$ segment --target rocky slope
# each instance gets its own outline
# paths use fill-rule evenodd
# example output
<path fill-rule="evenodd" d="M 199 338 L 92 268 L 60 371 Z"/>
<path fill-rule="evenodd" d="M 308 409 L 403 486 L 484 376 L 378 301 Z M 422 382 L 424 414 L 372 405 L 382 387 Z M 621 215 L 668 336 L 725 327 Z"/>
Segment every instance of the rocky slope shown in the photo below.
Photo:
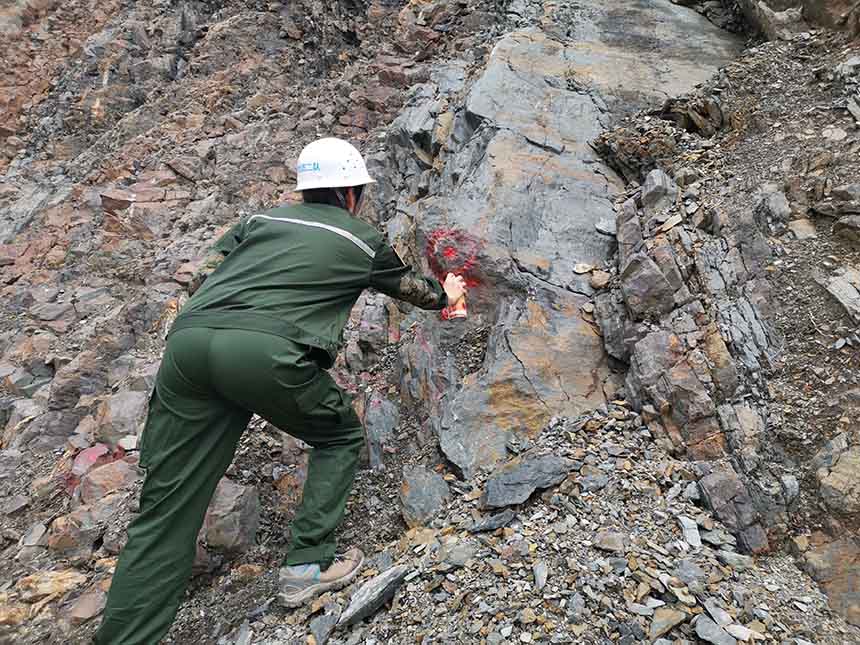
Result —
<path fill-rule="evenodd" d="M 335 376 L 353 393 L 368 430 L 368 452 L 340 538 L 372 556 L 360 582 L 301 611 L 275 607 L 276 570 L 303 481 L 307 448 L 259 419 L 252 422 L 201 531 L 197 575 L 168 640 L 174 643 L 690 642 L 860 643 L 857 361 L 860 280 L 857 275 L 860 57 L 846 34 L 810 30 L 809 23 L 852 29 L 850 6 L 836 20 L 768 4 L 638 2 L 382 3 L 254 3 L 51 4 L 21 0 L 0 9 L 3 60 L 0 201 L 0 276 L 3 282 L 0 439 L 1 538 L 0 639 L 10 642 L 85 643 L 95 627 L 141 480 L 135 449 L 165 332 L 185 297 L 184 286 L 209 243 L 238 216 L 291 199 L 292 160 L 304 143 L 329 132 L 361 143 L 380 182 L 364 215 L 385 229 L 402 255 L 431 273 L 458 263 L 471 285 L 468 321 L 445 321 L 368 293 L 356 306 Z M 736 32 L 744 18 L 773 41 L 748 49 Z"/>

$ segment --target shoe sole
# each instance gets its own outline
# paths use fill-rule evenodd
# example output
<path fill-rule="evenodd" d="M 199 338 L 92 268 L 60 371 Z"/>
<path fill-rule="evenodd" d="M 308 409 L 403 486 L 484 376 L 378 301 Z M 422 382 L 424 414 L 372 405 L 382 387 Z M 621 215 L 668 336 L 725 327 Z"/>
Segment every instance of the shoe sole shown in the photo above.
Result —
<path fill-rule="evenodd" d="M 339 590 L 351 583 L 359 573 L 364 563 L 364 556 L 363 556 L 352 572 L 340 579 L 325 583 L 319 583 L 311 586 L 295 594 L 289 594 L 279 593 L 277 597 L 280 605 L 289 608 L 295 608 L 303 605 L 321 594 L 331 590 Z"/>

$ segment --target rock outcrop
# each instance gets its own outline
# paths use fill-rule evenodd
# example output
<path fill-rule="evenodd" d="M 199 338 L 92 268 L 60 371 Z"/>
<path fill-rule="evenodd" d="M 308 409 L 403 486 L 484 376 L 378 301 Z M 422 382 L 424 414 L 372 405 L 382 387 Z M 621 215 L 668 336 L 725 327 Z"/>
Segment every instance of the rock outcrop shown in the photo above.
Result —
<path fill-rule="evenodd" d="M 584 13 L 569 35 L 556 34 L 552 28 L 517 31 L 506 36 L 495 46 L 484 69 L 473 83 L 466 80 L 462 66 L 455 63 L 431 74 L 431 82 L 417 86 L 405 110 L 392 126 L 387 154 L 376 157 L 385 180 L 376 209 L 403 248 L 427 251 L 412 259 L 429 269 L 435 267 L 433 237 L 451 231 L 461 235 L 460 246 L 469 246 L 470 317 L 474 322 L 493 326 L 483 367 L 460 383 L 443 383 L 428 400 L 443 452 L 468 477 L 505 459 L 509 444 L 534 439 L 554 415 L 574 417 L 604 403 L 608 369 L 589 301 L 593 291 L 590 273 L 610 257 L 616 242 L 604 227 L 614 219 L 613 201 L 623 188 L 619 178 L 588 145 L 613 119 L 638 106 L 660 103 L 667 92 L 682 92 L 703 80 L 737 51 L 737 43 L 688 10 L 659 1 L 646 9 L 615 2 L 592 15 L 613 15 L 611 22 Z M 693 31 L 699 44 L 695 52 L 680 44 Z M 650 20 L 664 21 L 668 32 L 649 32 Z M 416 375 L 419 379 L 439 383 L 440 376 Z M 658 56 L 647 43 L 662 45 Z M 429 384 L 413 386 L 413 390 L 427 391 Z M 447 329 L 429 335 L 458 333 Z"/>

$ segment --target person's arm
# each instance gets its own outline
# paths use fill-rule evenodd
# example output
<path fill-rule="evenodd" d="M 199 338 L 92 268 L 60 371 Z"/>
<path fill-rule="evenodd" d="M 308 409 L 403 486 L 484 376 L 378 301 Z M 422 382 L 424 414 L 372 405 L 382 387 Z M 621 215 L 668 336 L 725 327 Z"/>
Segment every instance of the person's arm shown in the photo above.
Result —
<path fill-rule="evenodd" d="M 422 309 L 435 310 L 442 309 L 448 305 L 450 296 L 457 296 L 450 301 L 452 302 L 459 298 L 463 289 L 461 277 L 454 279 L 460 290 L 458 295 L 455 284 L 447 279 L 445 287 L 436 280 L 422 276 L 413 271 L 411 266 L 405 265 L 390 246 L 383 244 L 376 253 L 370 279 L 370 286 L 391 297 L 408 302 Z"/>
<path fill-rule="evenodd" d="M 194 274 L 187 288 L 189 294 L 193 295 L 203 283 L 208 276 L 212 274 L 226 257 L 241 243 L 245 236 L 245 220 L 242 219 L 219 238 L 206 255 Z"/>

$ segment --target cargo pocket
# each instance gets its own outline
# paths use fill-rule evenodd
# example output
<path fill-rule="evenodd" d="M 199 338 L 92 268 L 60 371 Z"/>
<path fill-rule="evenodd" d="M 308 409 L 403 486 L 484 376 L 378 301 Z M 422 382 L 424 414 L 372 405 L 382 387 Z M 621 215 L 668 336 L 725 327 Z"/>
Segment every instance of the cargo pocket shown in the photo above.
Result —
<path fill-rule="evenodd" d="M 319 370 L 314 378 L 306 384 L 296 387 L 293 396 L 297 411 L 304 416 L 310 416 L 319 408 L 329 389 L 329 377 L 326 372 Z"/>
<path fill-rule="evenodd" d="M 155 414 L 154 405 L 157 399 L 156 386 L 153 385 L 148 404 L 147 414 L 143 429 L 141 433 L 138 449 L 139 449 L 139 467 L 143 469 L 148 468 L 150 454 L 149 444 L 148 440 L 152 432 L 151 428 Z"/>

